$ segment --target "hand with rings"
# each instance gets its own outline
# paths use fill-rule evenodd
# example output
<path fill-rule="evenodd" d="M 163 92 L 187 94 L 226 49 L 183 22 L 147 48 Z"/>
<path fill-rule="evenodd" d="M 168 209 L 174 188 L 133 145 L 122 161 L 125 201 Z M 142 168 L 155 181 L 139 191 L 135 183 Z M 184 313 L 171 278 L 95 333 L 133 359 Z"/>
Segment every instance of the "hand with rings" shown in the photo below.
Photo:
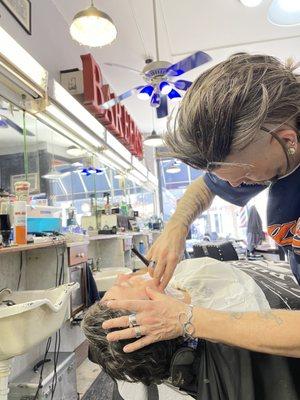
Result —
<path fill-rule="evenodd" d="M 139 325 L 137 324 L 136 315 L 135 313 L 129 315 L 129 327 L 133 327 L 135 331 L 135 336 L 136 338 L 140 338 L 142 336 L 141 331 L 141 329 Z"/>
<path fill-rule="evenodd" d="M 146 290 L 150 300 L 111 300 L 106 303 L 107 307 L 114 309 L 118 309 L 127 310 L 133 312 L 129 315 L 119 317 L 105 321 L 102 325 L 103 329 L 124 328 L 124 329 L 110 332 L 107 336 L 107 340 L 112 341 L 116 341 L 133 338 L 139 339 L 127 345 L 123 348 L 124 352 L 131 352 L 139 349 L 152 343 L 164 340 L 172 339 L 182 335 L 182 325 L 179 320 L 180 313 L 187 313 L 188 305 L 176 299 L 156 291 L 147 287 Z"/>
<path fill-rule="evenodd" d="M 148 267 L 148 271 L 151 277 L 155 278 L 160 283 L 159 290 L 164 290 L 171 278 L 177 265 L 180 261 L 185 248 L 185 242 L 188 231 L 184 225 L 171 221 L 169 221 L 163 232 L 157 239 L 147 253 L 146 258 L 151 261 Z"/>

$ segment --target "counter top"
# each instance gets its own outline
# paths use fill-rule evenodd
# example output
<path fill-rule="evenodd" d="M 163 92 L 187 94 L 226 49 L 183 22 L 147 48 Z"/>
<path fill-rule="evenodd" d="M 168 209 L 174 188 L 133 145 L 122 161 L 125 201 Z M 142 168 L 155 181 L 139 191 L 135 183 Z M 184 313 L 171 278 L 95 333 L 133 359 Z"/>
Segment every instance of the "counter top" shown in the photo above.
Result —
<path fill-rule="evenodd" d="M 71 242 L 67 242 L 66 245 L 68 248 L 73 247 L 84 245 L 88 245 L 90 241 L 91 240 L 87 239 L 83 241 Z"/>
<path fill-rule="evenodd" d="M 15 253 L 17 252 L 28 251 L 43 248 L 54 247 L 56 246 L 65 244 L 65 240 L 54 240 L 56 241 L 51 241 L 45 242 L 28 244 L 24 245 L 13 245 L 9 247 L 1 247 L 0 250 L 0 255 L 2 254 Z"/>
<path fill-rule="evenodd" d="M 90 241 L 100 240 L 107 239 L 122 239 L 135 236 L 146 236 L 152 234 L 152 232 L 150 231 L 145 231 L 135 232 L 127 231 L 123 233 L 113 234 L 104 234 L 89 236 L 88 239 Z"/>
<path fill-rule="evenodd" d="M 108 239 L 123 239 L 127 237 L 132 237 L 132 234 L 130 233 L 126 233 L 122 234 L 103 234 L 99 235 L 89 236 L 89 241 L 103 240 Z"/>
<path fill-rule="evenodd" d="M 114 239 L 122 239 L 131 238 L 134 236 L 144 235 L 148 235 L 152 234 L 152 231 L 141 231 L 139 232 L 127 232 L 116 234 L 98 235 L 88 236 L 82 241 L 71 242 L 67 243 L 64 239 L 52 240 L 42 242 L 23 245 L 13 245 L 9 247 L 0 247 L 0 254 L 14 253 L 24 251 L 28 251 L 43 248 L 54 247 L 60 245 L 66 244 L 68 248 L 83 245 L 88 245 L 92 241 Z"/>

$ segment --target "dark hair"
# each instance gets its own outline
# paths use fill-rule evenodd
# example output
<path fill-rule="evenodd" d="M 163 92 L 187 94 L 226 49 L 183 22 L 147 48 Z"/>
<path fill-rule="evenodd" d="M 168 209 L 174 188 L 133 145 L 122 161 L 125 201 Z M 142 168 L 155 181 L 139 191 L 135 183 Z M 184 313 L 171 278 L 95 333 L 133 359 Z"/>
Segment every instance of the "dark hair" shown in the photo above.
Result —
<path fill-rule="evenodd" d="M 91 344 L 91 350 L 93 354 L 93 360 L 103 367 L 104 371 L 114 379 L 122 380 L 130 382 L 141 382 L 147 385 L 154 383 L 159 384 L 163 379 L 167 379 L 170 375 L 169 371 L 171 359 L 173 355 L 183 342 L 183 338 L 179 338 L 170 340 L 157 342 L 131 353 L 125 353 L 122 348 L 127 344 L 137 339 L 131 339 L 114 342 L 107 342 L 106 335 L 111 331 L 102 329 L 102 323 L 107 320 L 129 314 L 128 312 L 117 310 L 111 310 L 99 302 L 90 307 L 84 317 L 82 324 L 82 328 L 84 333 Z"/>
<path fill-rule="evenodd" d="M 212 67 L 200 75 L 194 82 L 187 92 L 182 101 L 176 117 L 174 129 L 169 125 L 165 140 L 167 145 L 172 151 L 172 156 L 196 168 L 205 169 L 209 162 L 222 162 L 233 151 L 241 151 L 249 144 L 259 139 L 263 133 L 259 132 L 264 124 L 275 127 L 288 120 L 295 128 L 299 128 L 300 94 L 300 84 L 297 80 L 292 66 L 284 65 L 274 57 L 263 55 L 252 55 L 244 53 L 239 53 Z"/>

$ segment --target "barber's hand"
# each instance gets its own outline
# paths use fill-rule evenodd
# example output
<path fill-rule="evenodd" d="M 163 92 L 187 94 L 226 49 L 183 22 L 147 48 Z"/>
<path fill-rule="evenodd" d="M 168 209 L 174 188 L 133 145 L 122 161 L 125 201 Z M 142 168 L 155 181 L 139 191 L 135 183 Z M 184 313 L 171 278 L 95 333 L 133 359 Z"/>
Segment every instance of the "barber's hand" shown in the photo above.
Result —
<path fill-rule="evenodd" d="M 155 261 L 155 266 L 154 271 L 150 266 L 148 269 L 149 274 L 160 281 L 160 289 L 163 290 L 167 285 L 170 280 L 179 261 L 180 261 L 185 248 L 186 237 L 188 232 L 187 228 L 183 225 L 175 222 L 170 221 L 165 228 L 161 235 L 157 239 L 146 255 L 147 260 Z"/>
<path fill-rule="evenodd" d="M 179 314 L 182 312 L 186 313 L 188 305 L 184 303 L 147 287 L 146 290 L 148 295 L 151 300 L 112 300 L 107 303 L 107 306 L 112 309 L 121 309 L 131 311 L 136 313 L 136 320 L 141 332 L 142 337 L 134 342 L 127 345 L 123 348 L 123 352 L 132 352 L 150 344 L 159 341 L 173 339 L 182 335 L 183 331 L 183 327 L 179 321 Z M 103 329 L 124 328 L 126 329 L 110 332 L 107 336 L 108 341 L 117 341 L 136 337 L 136 333 L 135 329 L 129 326 L 129 315 L 119 317 L 105 321 L 102 325 Z"/>

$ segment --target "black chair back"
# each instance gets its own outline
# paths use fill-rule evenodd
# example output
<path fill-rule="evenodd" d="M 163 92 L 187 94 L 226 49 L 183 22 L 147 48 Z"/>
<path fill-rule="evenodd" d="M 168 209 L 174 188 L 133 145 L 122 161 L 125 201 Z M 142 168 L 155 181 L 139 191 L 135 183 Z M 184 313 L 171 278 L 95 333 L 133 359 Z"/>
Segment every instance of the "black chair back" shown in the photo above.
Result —
<path fill-rule="evenodd" d="M 193 246 L 193 258 L 209 257 L 214 258 L 221 261 L 227 261 L 238 260 L 238 255 L 234 247 L 231 242 L 202 242 Z"/>

